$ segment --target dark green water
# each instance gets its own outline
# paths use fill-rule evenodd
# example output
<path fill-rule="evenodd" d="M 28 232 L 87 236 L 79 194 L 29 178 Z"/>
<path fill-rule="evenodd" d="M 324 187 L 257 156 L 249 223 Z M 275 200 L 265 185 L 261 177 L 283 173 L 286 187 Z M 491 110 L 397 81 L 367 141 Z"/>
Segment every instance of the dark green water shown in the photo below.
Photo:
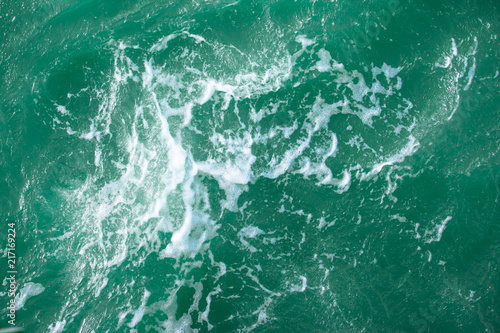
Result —
<path fill-rule="evenodd" d="M 35 332 L 500 332 L 500 212 L 499 207 L 500 185 L 500 3 L 496 0 L 444 1 L 381 0 L 331 1 L 43 1 L 27 2 L 15 0 L 0 2 L 0 150 L 1 278 L 1 327 L 9 325 L 8 228 L 15 224 L 16 325 Z"/>

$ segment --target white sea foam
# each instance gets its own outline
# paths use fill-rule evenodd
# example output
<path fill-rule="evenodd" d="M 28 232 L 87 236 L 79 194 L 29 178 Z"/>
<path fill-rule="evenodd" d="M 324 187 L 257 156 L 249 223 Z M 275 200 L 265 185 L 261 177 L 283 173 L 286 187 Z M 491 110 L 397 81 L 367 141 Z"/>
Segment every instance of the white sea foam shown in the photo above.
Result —
<path fill-rule="evenodd" d="M 292 284 L 290 291 L 293 292 L 303 292 L 306 290 L 307 286 L 307 278 L 303 276 L 300 276 L 302 283 L 303 284 L 299 285 Z"/>
<path fill-rule="evenodd" d="M 146 311 L 146 305 L 149 298 L 151 294 L 146 288 L 144 292 L 143 298 L 142 298 L 140 307 L 134 312 L 134 315 L 131 321 L 126 325 L 131 328 L 135 327 L 142 319 Z"/>
<path fill-rule="evenodd" d="M 150 51 L 155 52 L 163 50 L 168 47 L 168 42 L 172 40 L 178 36 L 179 35 L 175 33 L 167 36 L 163 37 L 156 43 L 150 48 Z"/>
<path fill-rule="evenodd" d="M 260 228 L 253 226 L 247 226 L 239 231 L 238 234 L 240 241 L 244 247 L 249 249 L 251 253 L 252 252 L 257 252 L 258 249 L 257 249 L 248 242 L 246 238 L 250 238 L 253 239 L 260 235 L 265 234 Z"/>
<path fill-rule="evenodd" d="M 447 224 L 452 218 L 451 216 L 447 216 L 441 223 L 436 225 L 434 229 L 431 231 L 427 231 L 425 236 L 430 235 L 432 236 L 425 242 L 427 243 L 436 242 L 440 241 Z"/>
<path fill-rule="evenodd" d="M 318 71 L 323 72 L 329 71 L 332 67 L 331 67 L 330 63 L 332 60 L 332 58 L 329 52 L 324 49 L 320 49 L 318 52 L 318 55 L 320 59 L 316 64 Z"/>
<path fill-rule="evenodd" d="M 54 323 L 49 325 L 48 329 L 50 333 L 58 333 L 63 332 L 64 328 L 66 324 L 66 321 L 64 320 L 60 321 L 58 321 Z"/>
<path fill-rule="evenodd" d="M 339 193 L 349 190 L 353 170 L 363 181 L 371 178 L 386 166 L 400 162 L 414 151 L 417 143 L 414 137 L 394 155 L 387 157 L 377 155 L 380 160 L 367 162 L 362 166 L 349 166 L 334 176 L 328 165 L 340 154 L 343 147 L 331 126 L 333 117 L 339 114 L 354 115 L 360 126 L 370 126 L 386 112 L 380 98 L 397 98 L 393 92 L 401 88 L 400 67 L 394 68 L 387 65 L 372 68 L 372 79 L 356 71 L 349 72 L 323 48 L 314 53 L 316 42 L 302 35 L 295 38 L 301 47 L 298 51 L 267 63 L 242 65 L 237 74 L 212 75 L 190 63 L 179 72 L 172 66 L 161 64 L 161 53 L 173 45 L 176 38 L 183 38 L 201 46 L 212 45 L 213 41 L 182 31 L 166 36 L 150 47 L 141 63 L 135 64 L 126 54 L 129 49 L 138 49 L 123 42 L 111 42 L 109 46 L 115 49 L 115 69 L 107 91 L 101 93 L 102 101 L 94 117 L 89 120 L 88 130 L 78 132 L 78 138 L 95 142 L 94 164 L 99 171 L 71 196 L 72 204 L 82 208 L 76 222 L 60 241 L 64 243 L 78 238 L 78 255 L 74 262 L 75 271 L 89 270 L 86 292 L 92 291 L 96 297 L 103 297 L 111 287 L 109 273 L 129 260 L 140 266 L 151 252 L 158 253 L 159 260 L 175 258 L 175 269 L 187 275 L 193 267 L 201 267 L 198 254 L 208 255 L 212 266 L 218 267 L 215 280 L 226 273 L 226 265 L 217 262 L 208 250 L 210 241 L 217 233 L 219 216 L 214 217 L 210 204 L 209 191 L 198 178 L 205 176 L 215 180 L 225 195 L 218 203 L 222 211 L 243 212 L 246 206 L 237 202 L 251 184 L 262 178 L 275 179 L 289 173 L 313 179 L 317 186 L 330 186 Z M 200 321 L 208 322 L 211 300 L 221 291 L 218 286 L 207 292 L 199 282 L 187 281 L 178 276 L 173 286 L 168 287 L 168 300 L 147 305 L 151 293 L 145 289 L 140 305 L 133 302 L 120 311 L 119 324 L 135 329 L 146 315 L 161 311 L 169 318 L 160 325 L 168 332 L 190 331 L 193 311 L 198 311 Z M 301 56 L 315 59 L 304 72 L 319 72 L 332 74 L 331 82 L 343 94 L 328 104 L 320 90 L 316 92 L 313 105 L 304 106 L 303 117 L 296 117 L 285 101 L 275 101 L 257 109 L 251 104 L 247 119 L 238 108 L 240 101 L 255 99 L 286 88 L 287 81 L 293 78 L 302 85 L 302 69 L 296 73 L 295 65 Z M 266 232 L 256 226 L 247 226 L 236 233 L 243 248 L 253 253 L 262 250 L 255 245 L 264 240 Z M 258 325 L 270 320 L 266 309 L 275 294 L 258 280 L 258 273 L 266 269 L 259 266 L 255 271 L 245 266 L 248 278 L 270 298 L 255 311 Z M 176 293 L 183 284 L 195 290 L 192 304 L 187 314 L 176 318 L 177 302 Z M 140 99 L 126 110 L 117 109 L 122 88 L 130 84 L 140 91 Z M 108 156 L 102 146 L 103 138 L 120 135 L 119 153 Z M 195 125 L 195 113 L 201 111 L 213 112 L 206 117 L 208 124 Z M 300 276 L 301 283 L 289 287 L 292 292 L 304 292 L 307 287 L 307 278 Z M 192 148 L 199 144 L 208 145 L 208 152 L 201 159 Z M 284 124 L 268 126 L 270 118 L 280 116 L 289 111 L 283 119 Z M 223 124 L 232 115 L 236 120 L 222 129 L 212 117 L 220 117 Z M 320 220 L 318 227 L 321 231 L 333 225 L 335 221 Z M 65 328 L 62 319 L 49 328 L 55 333 Z M 191 131 L 207 139 L 201 143 L 190 137 Z M 401 113 L 401 120 L 407 120 L 411 102 Z M 307 224 L 314 220 L 311 213 L 292 212 L 304 215 Z M 273 245 L 281 238 L 274 237 L 266 240 Z M 101 177 L 113 174 L 103 185 Z M 201 297 L 206 294 L 204 309 L 200 304 Z M 114 128 L 123 129 L 123 133 L 112 133 Z M 359 128 L 349 125 L 351 134 Z M 128 111 L 130 123 L 123 120 Z M 81 278 L 75 278 L 75 285 L 81 282 Z M 134 314 L 127 323 L 127 314 Z M 378 81 L 381 74 L 387 79 Z M 181 118 L 177 125 L 174 117 Z M 307 242 L 304 234 L 301 242 Z"/>
<path fill-rule="evenodd" d="M 57 109 L 60 113 L 64 115 L 69 114 L 69 111 L 67 110 L 65 106 L 61 105 L 57 105 Z"/>
<path fill-rule="evenodd" d="M 15 301 L 16 311 L 23 308 L 27 300 L 31 298 L 40 294 L 45 291 L 45 289 L 42 284 L 29 282 L 24 284 L 24 285 L 16 296 Z"/>
<path fill-rule="evenodd" d="M 384 159 L 384 161 L 375 164 L 368 173 L 363 172 L 359 175 L 361 180 L 366 180 L 370 179 L 381 171 L 385 166 L 389 166 L 395 163 L 404 161 L 405 157 L 412 155 L 416 150 L 419 145 L 414 136 L 410 135 L 409 140 L 405 147 L 402 148 L 399 152 Z"/>

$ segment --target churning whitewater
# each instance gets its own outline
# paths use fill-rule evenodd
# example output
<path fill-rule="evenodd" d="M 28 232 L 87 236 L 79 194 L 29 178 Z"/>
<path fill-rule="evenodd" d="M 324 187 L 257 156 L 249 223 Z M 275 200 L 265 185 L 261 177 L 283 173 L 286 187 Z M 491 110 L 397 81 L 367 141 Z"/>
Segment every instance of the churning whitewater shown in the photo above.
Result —
<path fill-rule="evenodd" d="M 12 251 L 2 245 L 2 304 L 15 303 L 15 325 L 9 322 L 8 307 L 1 308 L 2 326 L 19 326 L 30 332 L 375 332 L 494 332 L 500 325 L 495 300 L 498 296 L 499 142 L 499 6 L 492 1 L 480 0 L 430 4 L 404 0 L 337 2 L 249 1 L 179 2 L 125 1 L 15 4 L 2 2 L 1 26 L 3 30 L 0 72 L 4 86 L 1 109 L 2 228 L 15 226 L 16 291 L 13 297 L 8 294 L 7 265 Z"/>

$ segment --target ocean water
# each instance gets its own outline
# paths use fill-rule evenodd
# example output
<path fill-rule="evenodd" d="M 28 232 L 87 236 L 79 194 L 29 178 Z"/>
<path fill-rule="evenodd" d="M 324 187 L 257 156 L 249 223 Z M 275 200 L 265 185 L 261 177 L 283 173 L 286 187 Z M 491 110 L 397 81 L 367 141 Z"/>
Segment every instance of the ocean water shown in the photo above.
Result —
<path fill-rule="evenodd" d="M 0 327 L 19 326 L 30 332 L 499 332 L 500 328 L 500 172 L 500 3 L 496 0 L 432 1 L 428 0 L 278 1 L 237 0 L 193 1 L 138 0 L 77 1 L 5 0 L 0 4 L 0 144 L 1 290 Z M 15 297 L 9 293 L 11 270 L 16 282 Z M 15 323 L 8 317 L 10 300 L 15 303 Z"/>

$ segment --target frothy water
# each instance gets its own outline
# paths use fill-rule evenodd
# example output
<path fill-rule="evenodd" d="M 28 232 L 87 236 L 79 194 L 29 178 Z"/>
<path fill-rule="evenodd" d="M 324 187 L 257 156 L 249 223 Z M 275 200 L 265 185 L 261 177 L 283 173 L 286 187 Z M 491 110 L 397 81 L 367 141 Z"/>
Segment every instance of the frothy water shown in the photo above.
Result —
<path fill-rule="evenodd" d="M 494 101 L 498 94 L 498 19 L 479 3 L 463 5 L 476 13 L 469 18 L 456 4 L 456 18 L 423 5 L 396 1 L 388 4 L 265 4 L 247 2 L 104 4 L 90 8 L 90 4 L 52 6 L 36 28 L 25 22 L 5 33 L 13 39 L 2 54 L 2 76 L 7 85 L 1 109 L 2 167 L 6 175 L 3 220 L 17 223 L 18 289 L 16 300 L 18 324 L 34 332 L 172 332 L 385 331 L 493 330 L 497 325 L 494 307 L 498 262 L 497 222 L 498 208 L 498 110 Z M 28 19 L 36 12 L 5 5 Z M 467 28 L 456 31 L 450 28 L 463 19 Z M 346 58 L 345 45 L 356 51 Z M 447 14 L 454 6 L 439 6 Z M 25 32 L 28 42 L 21 40 L 20 29 Z M 2 18 L 13 20 L 10 10 Z M 362 24 L 371 28 L 359 34 Z"/>

